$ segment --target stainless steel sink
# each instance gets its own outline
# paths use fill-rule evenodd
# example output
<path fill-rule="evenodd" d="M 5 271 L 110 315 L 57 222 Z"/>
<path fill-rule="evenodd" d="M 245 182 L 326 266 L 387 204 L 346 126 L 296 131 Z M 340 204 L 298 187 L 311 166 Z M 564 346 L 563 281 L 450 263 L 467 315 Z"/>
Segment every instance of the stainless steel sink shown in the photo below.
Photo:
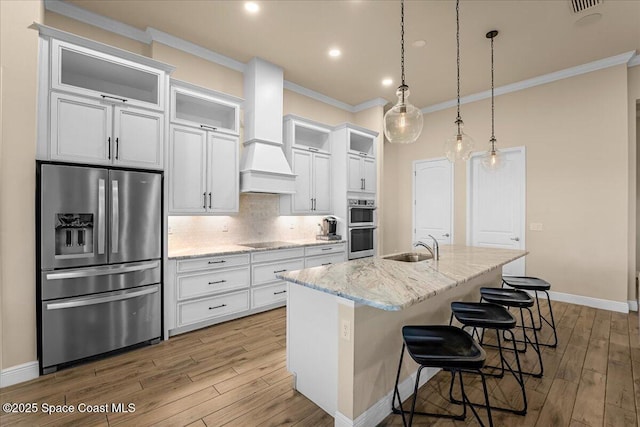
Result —
<path fill-rule="evenodd" d="M 409 253 L 405 253 L 389 256 L 383 257 L 383 259 L 405 262 L 419 262 L 434 258 L 431 254 L 427 253 L 407 252 Z"/>

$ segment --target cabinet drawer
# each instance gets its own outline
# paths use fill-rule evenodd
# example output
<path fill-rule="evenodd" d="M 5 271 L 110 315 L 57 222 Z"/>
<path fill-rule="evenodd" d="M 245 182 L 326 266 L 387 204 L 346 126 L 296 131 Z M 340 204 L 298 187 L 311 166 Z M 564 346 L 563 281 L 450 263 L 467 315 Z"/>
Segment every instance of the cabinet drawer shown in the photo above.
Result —
<path fill-rule="evenodd" d="M 207 257 L 184 260 L 177 261 L 177 273 L 192 271 L 207 269 L 214 269 L 232 267 L 245 265 L 249 263 L 249 254 L 242 254 L 238 255 L 214 256 Z"/>
<path fill-rule="evenodd" d="M 249 309 L 249 290 L 188 302 L 178 304 L 178 326 L 181 326 L 222 316 L 235 313 Z"/>
<path fill-rule="evenodd" d="M 264 306 L 284 301 L 286 301 L 287 295 L 287 286 L 286 282 L 280 282 L 275 284 L 262 287 L 256 289 L 252 289 L 252 308 Z"/>
<path fill-rule="evenodd" d="M 250 285 L 250 270 L 248 266 L 243 268 L 230 270 L 217 270 L 212 272 L 190 275 L 178 276 L 177 281 L 177 296 L 178 300 L 182 300 L 200 296 L 208 295 L 225 291 L 247 287 Z"/>
<path fill-rule="evenodd" d="M 345 262 L 344 252 L 338 253 L 321 256 L 310 257 L 305 259 L 305 268 L 308 268 L 333 264 Z"/>
<path fill-rule="evenodd" d="M 338 253 L 344 253 L 345 249 L 345 243 L 339 243 L 341 244 L 329 245 L 324 245 L 310 246 L 305 248 L 305 255 L 308 256 L 320 255 Z"/>
<path fill-rule="evenodd" d="M 266 262 L 279 260 L 284 259 L 302 257 L 304 256 L 304 247 L 297 248 L 261 251 L 252 253 L 252 262 Z"/>
<path fill-rule="evenodd" d="M 282 272 L 304 269 L 304 259 L 296 259 L 298 260 L 293 260 L 254 266 L 252 267 L 253 277 L 252 285 L 259 285 L 280 280 L 275 275 Z"/>

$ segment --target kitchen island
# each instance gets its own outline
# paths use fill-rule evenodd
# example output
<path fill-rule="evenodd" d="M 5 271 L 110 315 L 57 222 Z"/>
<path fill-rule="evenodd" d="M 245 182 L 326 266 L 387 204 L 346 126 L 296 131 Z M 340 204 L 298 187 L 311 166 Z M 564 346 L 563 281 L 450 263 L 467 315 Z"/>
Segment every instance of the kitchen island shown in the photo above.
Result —
<path fill-rule="evenodd" d="M 277 276 L 288 282 L 287 295 L 287 368 L 294 375 L 295 388 L 334 417 L 336 426 L 375 425 L 390 413 L 392 392 L 402 343 L 401 327 L 408 324 L 447 324 L 450 316 L 450 302 L 458 300 L 478 301 L 480 286 L 501 286 L 501 266 L 528 254 L 525 251 L 461 246 L 442 246 L 439 262 L 432 259 L 411 263 L 377 257 L 283 273 Z M 405 398 L 411 394 L 417 366 L 409 358 L 405 358 L 400 387 L 401 396 Z M 438 371 L 429 369 L 420 379 L 424 383 Z"/>

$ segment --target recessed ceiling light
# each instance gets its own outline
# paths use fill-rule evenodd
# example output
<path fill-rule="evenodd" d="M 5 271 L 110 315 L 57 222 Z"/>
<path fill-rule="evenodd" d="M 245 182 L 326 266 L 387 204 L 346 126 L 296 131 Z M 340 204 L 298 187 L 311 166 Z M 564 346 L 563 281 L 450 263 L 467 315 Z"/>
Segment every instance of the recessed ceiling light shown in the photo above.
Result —
<path fill-rule="evenodd" d="M 392 85 L 393 81 L 391 78 L 384 78 L 382 81 L 382 85 L 384 86 L 388 86 Z"/>
<path fill-rule="evenodd" d="M 340 50 L 336 48 L 331 48 L 328 53 L 330 57 L 334 57 L 335 58 L 340 56 L 341 55 L 341 51 Z"/>
<path fill-rule="evenodd" d="M 260 6 L 257 3 L 253 2 L 245 2 L 245 3 L 244 7 L 246 11 L 252 13 L 256 13 L 260 10 Z"/>
<path fill-rule="evenodd" d="M 424 40 L 417 40 L 413 42 L 412 41 L 412 46 L 417 48 L 421 48 L 425 46 L 426 45 L 426 41 Z"/>

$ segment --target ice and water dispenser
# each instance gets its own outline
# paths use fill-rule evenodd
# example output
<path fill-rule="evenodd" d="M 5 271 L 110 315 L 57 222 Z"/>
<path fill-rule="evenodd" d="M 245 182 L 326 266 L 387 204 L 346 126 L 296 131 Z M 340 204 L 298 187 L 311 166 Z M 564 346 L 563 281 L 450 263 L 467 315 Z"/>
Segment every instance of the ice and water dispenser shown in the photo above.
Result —
<path fill-rule="evenodd" d="M 92 256 L 93 252 L 94 214 L 68 213 L 56 213 L 55 240 L 55 252 L 56 258 L 71 258 L 87 256 Z"/>

